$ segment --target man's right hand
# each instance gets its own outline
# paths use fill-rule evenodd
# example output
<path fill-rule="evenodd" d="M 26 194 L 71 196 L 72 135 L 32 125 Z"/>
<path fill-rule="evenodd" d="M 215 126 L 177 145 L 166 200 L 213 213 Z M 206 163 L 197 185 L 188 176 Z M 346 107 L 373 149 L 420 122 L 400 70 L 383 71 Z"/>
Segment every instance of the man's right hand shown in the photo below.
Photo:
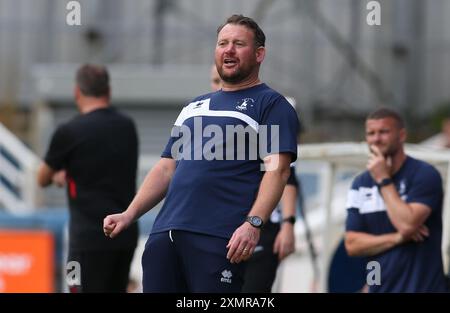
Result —
<path fill-rule="evenodd" d="M 60 170 L 53 174 L 52 178 L 52 182 L 58 187 L 64 187 L 66 183 L 67 179 L 66 170 Z"/>
<path fill-rule="evenodd" d="M 105 236 L 112 238 L 113 238 L 119 234 L 119 233 L 125 229 L 131 224 L 132 220 L 124 211 L 123 213 L 115 214 L 106 216 L 103 222 L 103 228 Z"/>
<path fill-rule="evenodd" d="M 412 234 L 406 237 L 399 233 L 400 232 L 397 233 L 398 237 L 398 244 L 400 244 L 412 241 L 419 243 L 424 241 L 428 236 L 429 238 L 429 231 L 426 225 L 421 225 L 418 230 L 417 230 Z"/>
<path fill-rule="evenodd" d="M 429 232 L 428 228 L 424 225 L 421 225 L 418 230 L 409 237 L 410 240 L 417 242 L 422 242 L 429 236 Z"/>

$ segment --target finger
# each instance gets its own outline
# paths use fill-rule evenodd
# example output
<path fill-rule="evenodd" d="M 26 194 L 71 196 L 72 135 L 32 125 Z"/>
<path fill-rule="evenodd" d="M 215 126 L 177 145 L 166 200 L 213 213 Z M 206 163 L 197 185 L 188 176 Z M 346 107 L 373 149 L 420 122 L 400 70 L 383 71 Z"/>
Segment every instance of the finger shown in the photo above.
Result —
<path fill-rule="evenodd" d="M 370 156 L 367 162 L 368 167 L 372 167 L 376 164 L 377 160 L 376 162 L 376 157 L 374 156 Z"/>
<path fill-rule="evenodd" d="M 377 155 L 372 151 L 370 151 L 368 155 L 369 159 L 372 159 L 376 157 Z"/>
<path fill-rule="evenodd" d="M 233 255 L 234 256 L 237 250 L 237 248 L 239 244 L 240 243 L 236 242 L 236 239 L 232 241 L 226 246 L 229 247 L 229 250 L 227 254 L 227 259 L 231 260 L 230 261 L 230 263 L 233 259 Z"/>
<path fill-rule="evenodd" d="M 117 223 L 111 222 L 110 223 L 103 226 L 104 230 L 108 230 L 111 231 L 115 228 L 116 224 Z"/>
<path fill-rule="evenodd" d="M 250 252 L 253 250 L 251 249 L 253 245 L 252 242 L 251 242 L 247 240 L 242 240 L 239 245 L 236 253 L 236 257 L 235 262 L 238 263 L 244 260 L 249 258 Z"/>
<path fill-rule="evenodd" d="M 103 224 L 104 228 L 113 224 L 114 224 L 114 222 L 111 216 L 112 215 L 109 215 L 105 217 L 103 221 Z"/>
<path fill-rule="evenodd" d="M 426 237 L 427 237 L 429 236 L 428 229 L 420 228 L 419 230 L 420 234 Z"/>
<path fill-rule="evenodd" d="M 249 249 L 248 252 L 244 255 L 242 259 L 244 260 L 242 261 L 246 261 L 252 257 L 254 249 L 250 248 L 247 249 Z"/>
<path fill-rule="evenodd" d="M 392 158 L 391 157 L 387 157 L 386 162 L 386 164 L 389 168 L 392 167 Z"/>
<path fill-rule="evenodd" d="M 106 231 L 110 233 L 110 232 L 114 231 L 116 224 L 111 224 L 113 225 L 108 225 L 104 227 L 104 231 Z"/>
<path fill-rule="evenodd" d="M 114 225 L 114 229 L 110 232 L 109 237 L 112 238 L 116 237 L 120 232 L 121 232 L 122 228 L 120 224 L 116 225 Z"/>
<path fill-rule="evenodd" d="M 292 253 L 292 250 L 290 245 L 284 245 L 284 246 L 281 252 L 282 252 L 280 256 L 281 257 L 280 261 L 281 260 L 285 258 L 290 254 Z"/>
<path fill-rule="evenodd" d="M 236 251 L 233 259 L 231 260 L 235 262 L 235 263 L 239 263 L 241 261 L 242 257 L 248 254 L 248 248 L 246 248 L 246 242 L 242 241 L 241 241 Z"/>
<path fill-rule="evenodd" d="M 236 254 L 232 263 L 236 263 L 236 264 L 240 263 L 243 259 L 243 254 L 239 252 L 237 253 Z"/>
<path fill-rule="evenodd" d="M 415 241 L 418 242 L 422 242 L 423 241 L 423 237 L 418 233 L 416 234 L 415 235 L 415 239 L 416 237 Z"/>
<path fill-rule="evenodd" d="M 229 251 L 228 253 L 228 257 L 231 263 L 234 263 L 239 253 L 238 249 L 238 245 L 240 245 L 235 241 L 231 246 Z"/>
<path fill-rule="evenodd" d="M 111 237 L 111 235 L 114 231 L 116 227 L 116 224 L 112 225 L 104 227 L 104 232 L 105 236 Z"/>
<path fill-rule="evenodd" d="M 105 225 L 109 224 L 109 223 L 111 220 L 111 215 L 107 215 L 103 220 L 104 224 Z"/>
<path fill-rule="evenodd" d="M 244 249 L 241 259 L 241 261 L 245 261 L 249 259 L 252 255 L 254 250 L 255 249 L 251 247 L 251 244 L 248 244 Z"/>
<path fill-rule="evenodd" d="M 371 149 L 373 154 L 376 156 L 380 156 L 381 154 L 381 152 L 379 148 L 375 145 L 371 145 Z"/>
<path fill-rule="evenodd" d="M 249 257 L 250 257 L 254 254 L 256 247 L 256 245 L 252 245 L 254 246 L 250 246 L 249 249 Z"/>
<path fill-rule="evenodd" d="M 281 252 L 281 248 L 279 246 L 275 246 L 277 247 L 274 247 L 273 252 L 273 254 L 279 254 Z"/>
<path fill-rule="evenodd" d="M 277 239 L 274 244 L 273 247 L 273 252 L 274 254 L 278 254 L 280 247 L 279 248 L 280 243 L 279 245 L 279 240 Z"/>
<path fill-rule="evenodd" d="M 234 232 L 228 243 L 226 247 L 227 248 L 229 248 L 231 245 L 235 237 L 235 233 Z"/>
<path fill-rule="evenodd" d="M 111 230 L 115 227 L 116 223 L 114 219 L 111 215 L 106 216 L 103 221 L 103 226 L 104 230 L 106 229 Z"/>

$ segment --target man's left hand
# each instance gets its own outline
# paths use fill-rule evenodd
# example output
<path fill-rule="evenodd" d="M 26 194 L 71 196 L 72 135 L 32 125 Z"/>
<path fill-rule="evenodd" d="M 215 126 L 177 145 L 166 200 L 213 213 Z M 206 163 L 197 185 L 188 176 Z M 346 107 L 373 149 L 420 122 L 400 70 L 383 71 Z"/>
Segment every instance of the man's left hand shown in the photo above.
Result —
<path fill-rule="evenodd" d="M 372 177 L 378 184 L 381 180 L 385 178 L 390 177 L 391 168 L 392 164 L 390 157 L 386 158 L 384 156 L 378 147 L 372 144 L 370 147 L 371 153 L 370 151 L 369 158 L 367 164 L 367 168 L 370 173 Z"/>
<path fill-rule="evenodd" d="M 273 248 L 274 254 L 278 254 L 279 261 L 281 261 L 289 255 L 295 251 L 295 242 L 294 225 L 290 223 L 282 223 L 280 230 L 277 235 L 275 241 Z"/>
<path fill-rule="evenodd" d="M 248 260 L 252 255 L 257 244 L 259 240 L 261 230 L 251 225 L 247 222 L 244 222 L 240 227 L 236 229 L 226 247 L 229 249 L 227 256 L 231 263 L 237 263 Z"/>

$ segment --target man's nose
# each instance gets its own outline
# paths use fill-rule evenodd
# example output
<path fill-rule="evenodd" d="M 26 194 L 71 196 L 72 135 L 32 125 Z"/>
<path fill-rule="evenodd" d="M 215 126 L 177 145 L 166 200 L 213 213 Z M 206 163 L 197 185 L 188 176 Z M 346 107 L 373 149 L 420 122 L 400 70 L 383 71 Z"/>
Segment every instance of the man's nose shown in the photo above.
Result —
<path fill-rule="evenodd" d="M 370 135 L 367 139 L 367 142 L 370 144 L 374 144 L 379 143 L 381 138 L 380 135 L 376 134 L 374 134 Z"/>
<path fill-rule="evenodd" d="M 372 139 L 373 143 L 376 144 L 381 142 L 381 138 L 380 134 L 375 134 Z"/>
<path fill-rule="evenodd" d="M 228 44 L 225 48 L 225 52 L 229 54 L 234 54 L 235 52 L 235 45 L 232 43 Z"/>

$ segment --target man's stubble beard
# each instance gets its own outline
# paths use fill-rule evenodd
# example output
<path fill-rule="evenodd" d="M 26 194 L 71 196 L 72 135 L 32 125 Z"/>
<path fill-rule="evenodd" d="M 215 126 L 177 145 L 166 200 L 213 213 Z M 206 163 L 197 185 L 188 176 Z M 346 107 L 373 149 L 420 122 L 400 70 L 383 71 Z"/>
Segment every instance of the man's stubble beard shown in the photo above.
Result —
<path fill-rule="evenodd" d="M 250 76 L 253 71 L 257 65 L 255 61 L 254 64 L 249 65 L 247 68 L 240 67 L 234 74 L 230 76 L 226 76 L 225 77 L 224 72 L 221 67 L 218 71 L 219 75 L 224 82 L 235 84 L 243 81 Z"/>

